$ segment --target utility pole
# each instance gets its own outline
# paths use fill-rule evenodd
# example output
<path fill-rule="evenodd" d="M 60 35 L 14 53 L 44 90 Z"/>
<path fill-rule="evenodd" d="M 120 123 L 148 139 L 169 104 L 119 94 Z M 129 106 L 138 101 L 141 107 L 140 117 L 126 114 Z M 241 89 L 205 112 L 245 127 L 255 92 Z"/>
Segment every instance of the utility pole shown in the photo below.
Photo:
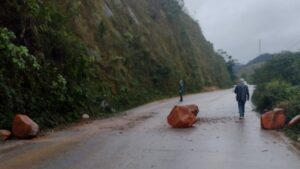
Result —
<path fill-rule="evenodd" d="M 263 53 L 261 53 L 262 51 L 262 46 L 261 39 L 259 39 L 259 54 L 258 52 L 259 56 Z"/>

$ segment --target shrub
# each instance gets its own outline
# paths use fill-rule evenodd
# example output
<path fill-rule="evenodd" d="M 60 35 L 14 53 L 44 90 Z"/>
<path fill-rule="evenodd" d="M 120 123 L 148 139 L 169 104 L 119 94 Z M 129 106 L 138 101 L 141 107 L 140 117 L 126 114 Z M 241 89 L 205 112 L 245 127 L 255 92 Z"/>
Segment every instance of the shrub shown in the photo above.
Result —
<path fill-rule="evenodd" d="M 37 75 L 40 68 L 40 64 L 37 61 L 36 57 L 28 53 L 28 49 L 24 46 L 16 45 L 11 41 L 15 39 L 15 35 L 6 28 L 0 28 L 0 92 L 0 126 L 8 127 L 12 118 L 13 114 L 19 112 L 25 112 L 26 108 L 26 100 L 34 85 L 34 78 L 38 78 Z"/>
<path fill-rule="evenodd" d="M 93 60 L 89 57 L 87 49 L 79 40 L 70 29 L 67 23 L 71 16 L 65 14 L 59 5 L 56 5 L 52 2 L 44 2 L 33 0 L 31 1 L 15 1 L 11 3 L 7 2 L 0 7 L 4 11 L 11 14 L 11 20 L 1 12 L 0 15 L 1 24 L 4 23 L 13 30 L 11 32 L 6 28 L 0 28 L 0 81 L 0 95 L 1 99 L 0 104 L 0 128 L 10 128 L 14 114 L 19 113 L 27 114 L 41 125 L 42 128 L 55 126 L 67 122 L 73 121 L 79 118 L 82 112 L 90 112 L 95 107 L 99 107 L 95 101 L 100 92 L 99 88 L 94 87 L 97 82 L 90 80 L 96 76 L 94 69 L 96 65 L 91 64 Z M 15 13 L 10 12 L 15 10 Z"/>
<path fill-rule="evenodd" d="M 291 96 L 289 90 L 287 89 L 291 88 L 291 85 L 287 83 L 280 81 L 275 80 L 264 84 L 258 85 L 256 89 L 253 94 L 252 99 L 253 103 L 256 105 L 256 109 L 261 112 L 265 109 L 271 109 L 276 106 L 276 105 L 282 101 L 288 100 Z"/>
<path fill-rule="evenodd" d="M 274 55 L 274 59 L 273 59 L 269 61 L 262 67 L 256 70 L 252 77 L 253 80 L 255 84 L 266 83 L 273 80 L 279 80 L 284 81 L 293 85 L 299 85 L 300 83 L 300 57 L 299 59 L 300 53 L 298 52 L 294 53 L 288 52 L 281 52 L 283 53 L 276 54 Z"/>

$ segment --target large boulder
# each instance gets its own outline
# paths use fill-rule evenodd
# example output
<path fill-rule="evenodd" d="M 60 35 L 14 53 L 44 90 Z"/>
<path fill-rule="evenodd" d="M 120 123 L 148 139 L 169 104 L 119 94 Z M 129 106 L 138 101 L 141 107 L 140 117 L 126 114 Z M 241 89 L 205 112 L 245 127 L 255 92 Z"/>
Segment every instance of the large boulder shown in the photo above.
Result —
<path fill-rule="evenodd" d="M 11 132 L 7 130 L 0 130 L 0 139 L 1 141 L 5 141 L 9 139 L 11 136 Z"/>
<path fill-rule="evenodd" d="M 191 105 L 185 105 L 185 108 L 186 106 L 189 110 L 190 111 L 196 116 L 198 115 L 199 109 L 197 105 L 193 104 Z"/>
<path fill-rule="evenodd" d="M 288 124 L 288 127 L 291 128 L 300 123 L 300 115 L 295 116 Z"/>
<path fill-rule="evenodd" d="M 18 138 L 24 138 L 24 139 L 28 138 L 32 138 L 36 136 L 37 136 L 38 132 L 39 132 L 39 128 L 38 124 L 37 124 L 27 116 L 26 115 L 18 114 L 17 114 L 14 119 L 13 123 L 12 130 L 13 135 L 17 137 Z"/>
<path fill-rule="evenodd" d="M 195 122 L 197 121 L 195 113 L 196 115 L 198 112 L 196 114 L 196 108 L 198 111 L 198 107 L 190 106 L 175 106 L 171 111 L 167 118 L 168 123 L 174 128 L 183 128 L 192 127 Z"/>
<path fill-rule="evenodd" d="M 272 111 L 270 111 L 265 113 L 261 115 L 261 125 L 262 129 L 270 129 L 268 130 L 277 129 L 281 129 L 285 126 L 286 118 L 285 114 L 283 109 L 279 108 L 276 108 Z"/>

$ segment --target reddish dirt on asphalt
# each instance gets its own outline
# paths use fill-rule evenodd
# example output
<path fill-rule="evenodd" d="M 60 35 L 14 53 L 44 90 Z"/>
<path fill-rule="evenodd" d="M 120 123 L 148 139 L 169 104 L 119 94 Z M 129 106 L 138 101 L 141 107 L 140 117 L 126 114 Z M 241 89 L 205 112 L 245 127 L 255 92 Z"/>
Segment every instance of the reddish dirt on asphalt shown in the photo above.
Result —
<path fill-rule="evenodd" d="M 238 120 L 237 106 L 232 90 L 198 94 L 184 97 L 184 103 L 179 103 L 177 98 L 154 102 L 125 112 L 128 115 L 102 120 L 98 120 L 79 126 L 74 126 L 65 130 L 51 133 L 37 139 L 26 141 L 11 141 L 0 144 L 0 169 L 17 169 L 21 168 L 32 169 L 149 169 L 153 168 L 162 169 L 254 169 L 284 169 L 300 169 L 300 154 L 279 131 L 267 131 L 261 130 L 259 118 L 257 114 L 251 111 L 250 102 L 246 106 L 246 118 L 242 121 Z M 196 104 L 200 107 L 199 120 L 192 128 L 180 129 L 171 129 L 166 121 L 167 115 L 175 104 Z"/>

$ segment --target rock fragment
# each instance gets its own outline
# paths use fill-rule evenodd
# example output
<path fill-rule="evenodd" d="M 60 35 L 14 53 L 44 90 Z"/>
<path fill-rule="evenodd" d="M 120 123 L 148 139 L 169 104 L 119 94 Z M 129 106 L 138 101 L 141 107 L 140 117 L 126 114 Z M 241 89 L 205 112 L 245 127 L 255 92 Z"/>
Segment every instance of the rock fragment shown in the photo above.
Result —
<path fill-rule="evenodd" d="M 300 123 L 300 115 L 295 116 L 288 124 L 288 127 L 291 128 Z"/>
<path fill-rule="evenodd" d="M 14 119 L 13 123 L 12 130 L 13 135 L 17 137 L 18 138 L 26 139 L 36 137 L 39 131 L 39 125 L 36 123 L 26 115 L 21 114 L 17 114 Z"/>
<path fill-rule="evenodd" d="M 1 141 L 5 141 L 9 139 L 11 136 L 11 132 L 7 130 L 0 130 L 0 139 Z"/>
<path fill-rule="evenodd" d="M 283 109 L 279 108 L 276 108 L 272 111 L 270 111 L 265 113 L 261 115 L 261 128 L 263 129 L 267 129 L 271 130 L 276 129 L 282 129 L 285 125 L 286 117 Z"/>

